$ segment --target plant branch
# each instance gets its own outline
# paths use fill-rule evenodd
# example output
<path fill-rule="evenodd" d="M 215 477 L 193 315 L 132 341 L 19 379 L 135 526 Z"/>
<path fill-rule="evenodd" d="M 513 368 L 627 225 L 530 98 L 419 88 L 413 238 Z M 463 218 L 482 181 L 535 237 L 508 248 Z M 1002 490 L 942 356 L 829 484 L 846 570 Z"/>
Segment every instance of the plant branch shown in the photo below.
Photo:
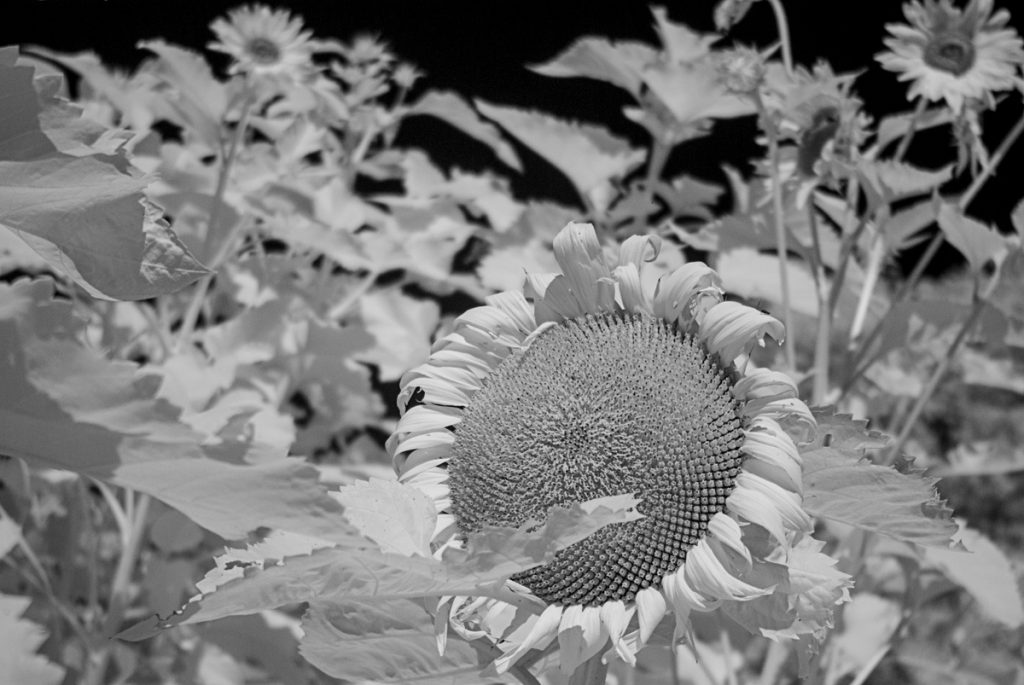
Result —
<path fill-rule="evenodd" d="M 786 15 L 781 0 L 768 0 L 774 13 L 779 35 L 781 46 L 783 61 L 787 74 L 792 75 L 794 72 L 790 35 Z"/>

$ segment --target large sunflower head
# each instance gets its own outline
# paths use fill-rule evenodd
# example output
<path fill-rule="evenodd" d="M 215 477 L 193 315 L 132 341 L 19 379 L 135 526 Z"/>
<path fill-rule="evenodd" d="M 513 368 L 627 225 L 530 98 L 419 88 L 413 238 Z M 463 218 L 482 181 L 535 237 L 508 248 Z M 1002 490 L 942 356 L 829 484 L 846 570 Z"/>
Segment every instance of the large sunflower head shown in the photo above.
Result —
<path fill-rule="evenodd" d="M 227 19 L 218 18 L 210 25 L 218 40 L 207 45 L 210 49 L 229 54 L 234 59 L 229 69 L 233 73 L 250 73 L 258 75 L 285 75 L 300 77 L 310 70 L 312 53 L 316 51 L 316 45 L 311 39 L 313 33 L 303 30 L 302 18 L 294 17 L 286 10 L 274 10 L 262 4 L 236 8 L 230 11 Z"/>
<path fill-rule="evenodd" d="M 399 402 L 403 415 L 388 445 L 401 480 L 432 496 L 439 516 L 434 541 L 439 551 L 488 525 L 517 526 L 544 518 L 550 508 L 617 494 L 634 493 L 644 518 L 611 525 L 557 554 L 551 562 L 515 575 L 509 584 L 543 603 L 547 608 L 523 623 L 503 618 L 504 602 L 458 598 L 444 607 L 457 631 L 492 637 L 505 654 L 495 664 L 502 671 L 529 650 L 559 640 L 562 667 L 568 672 L 609 644 L 630 663 L 668 610 L 675 613 L 677 634 L 686 632 L 690 611 L 710 611 L 723 602 L 742 602 L 772 593 L 773 586 L 758 581 L 755 567 L 770 557 L 773 564 L 784 564 L 789 547 L 812 526 L 802 507 L 801 459 L 790 434 L 814 430 L 814 421 L 787 375 L 748 367 L 747 354 L 767 336 L 781 341 L 784 327 L 776 319 L 744 305 L 724 300 L 717 274 L 701 262 L 688 264 L 661 278 L 653 294 L 642 286 L 641 268 L 659 252 L 657 238 L 634 236 L 621 245 L 616 266 L 610 267 L 592 225 L 571 223 L 559 233 L 553 244 L 561 274 L 528 275 L 523 290 L 500 293 L 456 319 L 453 331 L 436 342 L 428 361 L 402 377 Z"/>
<path fill-rule="evenodd" d="M 930 101 L 944 100 L 958 114 L 966 98 L 981 99 L 993 105 L 993 91 L 1013 89 L 1019 82 L 1018 69 L 1024 58 L 1021 39 L 1013 28 L 1006 27 L 1011 15 L 1004 9 L 993 13 L 992 0 L 971 0 L 965 9 L 953 7 L 951 0 L 925 0 L 924 4 L 915 0 L 904 5 L 904 13 L 909 24 L 890 24 L 885 27 L 893 35 L 884 41 L 889 50 L 878 54 L 877 58 L 884 68 L 899 73 L 899 80 L 912 81 L 909 94 L 911 98 L 920 96 Z"/>

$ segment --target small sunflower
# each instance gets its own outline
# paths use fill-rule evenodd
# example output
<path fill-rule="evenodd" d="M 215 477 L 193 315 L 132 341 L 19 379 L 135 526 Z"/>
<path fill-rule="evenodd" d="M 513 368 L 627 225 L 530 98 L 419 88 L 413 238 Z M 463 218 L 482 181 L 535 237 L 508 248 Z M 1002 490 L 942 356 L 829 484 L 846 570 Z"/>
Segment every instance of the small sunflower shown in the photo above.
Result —
<path fill-rule="evenodd" d="M 298 78 L 310 70 L 312 54 L 317 51 L 311 32 L 303 30 L 302 18 L 294 17 L 286 10 L 274 10 L 262 4 L 237 8 L 229 12 L 228 19 L 218 18 L 211 25 L 211 29 L 216 35 L 219 41 L 208 44 L 210 49 L 229 54 L 234 60 L 230 68 L 230 73 L 250 73 L 258 75 L 286 75 Z"/>
<path fill-rule="evenodd" d="M 767 336 L 781 341 L 784 329 L 778 320 L 737 302 L 723 301 L 718 275 L 703 263 L 688 263 L 661 278 L 653 294 L 642 285 L 641 268 L 659 253 L 658 239 L 636 235 L 621 244 L 617 267 L 610 267 L 592 225 L 571 223 L 555 237 L 554 250 L 561 274 L 527 275 L 524 290 L 499 293 L 456 319 L 453 331 L 435 343 L 428 361 L 402 377 L 399 404 L 403 415 L 387 446 L 401 480 L 431 496 L 439 513 L 433 539 L 437 555 L 487 525 L 515 526 L 544 518 L 550 508 L 617 494 L 634 493 L 642 519 L 610 525 L 558 553 L 549 563 L 518 573 L 507 584 L 541 609 L 539 615 L 491 598 L 446 598 L 439 607 L 440 645 L 449 626 L 468 638 L 487 636 L 504 652 L 494 665 L 502 673 L 532 648 L 543 649 L 558 639 L 561 668 L 568 673 L 607 647 L 631 664 L 667 612 L 676 615 L 676 638 L 689 635 L 689 614 L 772 595 L 781 581 L 766 582 L 765 568 L 785 568 L 790 550 L 811 531 L 812 521 L 802 508 L 801 459 L 789 430 L 807 437 L 816 429 L 814 420 L 787 375 L 762 369 L 746 372 L 748 353 Z"/>
<path fill-rule="evenodd" d="M 921 96 L 930 101 L 944 100 L 954 112 L 960 113 L 966 98 L 983 100 L 992 107 L 994 91 L 1013 89 L 1020 81 L 1017 75 L 1018 69 L 1024 58 L 1021 39 L 1013 28 L 1006 27 L 1011 15 L 1003 8 L 993 14 L 992 0 L 971 0 L 964 10 L 953 7 L 950 0 L 925 0 L 924 5 L 915 0 L 902 6 L 909 24 L 890 24 L 885 27 L 893 35 L 884 41 L 889 50 L 878 54 L 876 58 L 884 68 L 898 73 L 901 81 L 912 81 L 909 93 L 911 99 Z"/>

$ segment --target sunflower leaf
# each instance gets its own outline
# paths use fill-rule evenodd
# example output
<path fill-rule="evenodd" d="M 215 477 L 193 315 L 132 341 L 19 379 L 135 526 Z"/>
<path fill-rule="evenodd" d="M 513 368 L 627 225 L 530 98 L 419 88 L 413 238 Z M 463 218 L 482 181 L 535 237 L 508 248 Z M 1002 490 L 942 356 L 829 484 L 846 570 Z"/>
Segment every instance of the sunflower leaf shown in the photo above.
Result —
<path fill-rule="evenodd" d="M 967 260 L 973 273 L 979 273 L 989 261 L 1008 249 L 1007 240 L 996 231 L 975 220 L 968 217 L 955 205 L 943 202 L 938 213 L 938 223 L 946 238 Z"/>
<path fill-rule="evenodd" d="M 937 566 L 948 578 L 962 587 L 978 602 L 978 606 L 985 615 L 1011 629 L 1019 628 L 1024 622 L 1024 606 L 1013 569 L 1008 558 L 989 538 L 974 529 L 964 528 L 961 532 L 961 540 L 967 551 L 933 548 L 925 550 L 926 559 Z"/>
<path fill-rule="evenodd" d="M 443 684 L 448 685 L 479 683 L 485 680 L 479 675 L 489 662 L 473 645 L 460 639 L 449 639 L 443 656 L 439 655 L 433 620 L 421 603 L 405 599 L 383 601 L 377 600 L 353 600 L 341 602 L 316 602 L 311 604 L 303 619 L 302 627 L 304 634 L 299 647 L 300 653 L 315 666 L 329 675 L 346 681 L 359 682 Z"/>
<path fill-rule="evenodd" d="M 484 116 L 495 121 L 524 144 L 564 173 L 582 195 L 587 195 L 604 186 L 611 180 L 624 176 L 644 159 L 644 151 L 632 148 L 625 140 L 614 136 L 602 127 L 566 121 L 542 113 L 494 105 L 476 99 L 476 107 Z"/>
<path fill-rule="evenodd" d="M 195 522 L 231 540 L 261 525 L 342 540 L 351 536 L 351 529 L 341 515 L 342 508 L 319 482 L 319 470 L 301 459 L 287 458 L 256 464 L 245 464 L 247 444 L 239 444 L 240 458 L 229 462 L 211 457 L 210 437 L 182 421 L 182 411 L 158 395 L 159 379 L 133 363 L 110 361 L 78 343 L 79 325 L 69 302 L 54 302 L 52 281 L 36 280 L 0 286 L 0 345 L 6 352 L 0 359 L 0 382 L 6 391 L 0 395 L 0 453 L 21 458 L 33 466 L 65 469 L 150 494 L 190 517 Z"/>
<path fill-rule="evenodd" d="M 377 601 L 458 595 L 495 597 L 520 605 L 522 596 L 505 589 L 502 582 L 513 574 L 547 562 L 558 551 L 589 536 L 606 525 L 639 519 L 633 495 L 618 495 L 551 510 L 542 526 L 530 521 L 518 529 L 495 527 L 468 536 L 464 549 L 449 549 L 441 559 L 386 553 L 368 540 L 342 548 L 330 546 L 323 541 L 294 535 L 278 536 L 272 546 L 230 551 L 217 559 L 217 566 L 197 585 L 203 593 L 169 618 L 153 617 L 124 631 L 119 637 L 128 640 L 144 639 L 181 622 L 199 623 L 227 616 L 250 614 L 296 602 L 329 601 Z M 276 558 L 283 550 L 285 557 Z"/>
<path fill-rule="evenodd" d="M 429 115 L 444 121 L 491 148 L 499 160 L 515 170 L 521 172 L 522 166 L 518 156 L 510 145 L 502 139 L 499 130 L 493 125 L 481 119 L 465 100 L 455 92 L 447 91 L 429 91 L 408 109 L 407 116 L 418 115 Z"/>
<path fill-rule="evenodd" d="M 555 58 L 545 63 L 527 67 L 540 74 L 552 77 L 582 77 L 601 80 L 623 88 L 638 97 L 643 83 L 641 75 L 645 66 L 657 59 L 657 52 L 647 44 L 631 41 L 612 42 L 600 37 L 585 37 L 578 40 Z"/>
<path fill-rule="evenodd" d="M 937 170 L 928 170 L 919 168 L 907 163 L 890 160 L 861 160 L 858 166 L 859 174 L 865 182 L 865 188 L 872 190 L 880 199 L 884 197 L 891 201 L 932 192 L 952 177 L 952 165 L 947 165 Z"/>
<path fill-rule="evenodd" d="M 4 638 L 0 643 L 0 682 L 16 684 L 57 685 L 64 681 L 65 669 L 53 663 L 43 656 L 36 653 L 47 637 L 45 631 L 35 623 L 21 617 L 31 604 L 31 598 L 6 595 L 0 595 L 0 633 Z"/>

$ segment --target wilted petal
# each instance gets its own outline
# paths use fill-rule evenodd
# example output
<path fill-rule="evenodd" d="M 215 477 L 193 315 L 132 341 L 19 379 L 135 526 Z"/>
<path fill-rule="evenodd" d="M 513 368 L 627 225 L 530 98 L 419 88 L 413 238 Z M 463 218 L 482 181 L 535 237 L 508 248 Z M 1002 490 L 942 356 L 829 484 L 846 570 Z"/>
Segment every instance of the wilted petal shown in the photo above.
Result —
<path fill-rule="evenodd" d="M 563 612 L 562 607 L 558 605 L 548 605 L 540 615 L 522 642 L 512 650 L 495 659 L 494 663 L 497 673 L 504 673 L 532 648 L 545 649 L 557 635 Z"/>
<path fill-rule="evenodd" d="M 682 591 L 680 585 L 683 581 L 685 565 L 673 573 L 668 574 L 662 578 L 662 587 L 665 596 L 672 607 L 675 620 L 675 625 L 673 633 L 673 644 L 677 643 L 682 636 L 689 634 L 690 630 L 689 616 L 694 607 L 688 600 L 686 595 Z"/>
<path fill-rule="evenodd" d="M 775 420 L 767 417 L 757 417 L 745 432 L 745 438 L 742 450 L 750 458 L 743 464 L 746 470 L 796 493 L 802 493 L 802 460 L 796 447 L 789 435 L 783 431 Z"/>
<path fill-rule="evenodd" d="M 600 313 L 614 311 L 614 293 L 609 286 L 611 273 L 604 259 L 603 251 L 592 224 L 570 223 L 557 234 L 553 242 L 554 255 L 565 276 L 569 291 L 586 313 Z"/>
<path fill-rule="evenodd" d="M 813 527 L 811 517 L 802 509 L 802 499 L 799 495 L 757 475 L 749 472 L 741 472 L 736 479 L 737 489 L 742 488 L 758 492 L 768 497 L 772 505 L 779 514 L 785 526 L 792 530 L 803 532 L 810 532 Z"/>
<path fill-rule="evenodd" d="M 643 263 L 654 261 L 660 252 L 662 242 L 660 236 L 654 234 L 629 236 L 620 247 L 619 266 L 624 266 L 630 264 L 634 265 L 638 271 L 642 268 Z"/>
<path fill-rule="evenodd" d="M 742 531 L 737 521 L 723 512 L 718 512 L 712 518 L 708 525 L 708 533 L 726 547 L 732 550 L 745 560 L 748 565 L 752 562 L 749 548 L 742 542 Z"/>
<path fill-rule="evenodd" d="M 766 530 L 781 544 L 787 545 L 786 530 L 779 512 L 773 505 L 771 499 L 762 493 L 737 485 L 726 501 L 727 509 L 750 522 L 761 526 Z"/>
<path fill-rule="evenodd" d="M 619 286 L 619 291 L 622 301 L 623 309 L 629 312 L 635 313 L 650 312 L 650 306 L 646 300 L 640 278 L 640 273 L 633 264 L 616 267 L 613 273 L 615 279 Z"/>
<path fill-rule="evenodd" d="M 655 315 L 669 322 L 679 322 L 680 328 L 687 329 L 691 323 L 695 322 L 699 325 L 706 308 L 720 301 L 724 292 L 721 286 L 721 280 L 717 273 L 705 264 L 700 262 L 691 262 L 680 267 L 659 280 L 654 297 L 653 310 Z"/>
<path fill-rule="evenodd" d="M 753 586 L 733 576 L 718 559 L 710 545 L 703 538 L 699 543 L 688 551 L 685 566 L 685 580 L 692 587 L 715 598 L 726 600 L 746 600 L 772 593 L 771 591 Z"/>
<path fill-rule="evenodd" d="M 560 668 L 563 673 L 570 674 L 580 665 L 595 655 L 607 642 L 608 632 L 601 619 L 599 607 L 583 607 L 578 604 L 564 608 L 558 634 L 560 657 Z"/>
<path fill-rule="evenodd" d="M 781 342 L 784 336 L 784 326 L 777 319 L 745 305 L 735 302 L 721 302 L 708 311 L 700 327 L 699 336 L 709 351 L 718 355 L 726 363 L 732 363 L 740 353 L 749 353 L 755 345 L 763 345 L 765 334 Z"/>
<path fill-rule="evenodd" d="M 621 600 L 605 601 L 600 608 L 601 619 L 605 626 L 614 649 L 621 659 L 631 665 L 635 665 L 635 653 L 630 649 L 628 644 L 622 637 L 636 608 L 632 607 L 628 608 Z"/>
<path fill-rule="evenodd" d="M 762 368 L 758 368 L 747 373 L 744 377 L 737 381 L 732 390 L 734 396 L 741 401 L 748 402 L 755 400 L 771 400 L 798 397 L 798 390 L 796 384 L 790 376 L 784 373 Z"/>
<path fill-rule="evenodd" d="M 656 586 L 651 586 L 638 592 L 635 599 L 639 624 L 639 638 L 641 644 L 646 644 L 653 632 L 664 616 L 667 610 L 667 606 L 665 598 Z"/>

